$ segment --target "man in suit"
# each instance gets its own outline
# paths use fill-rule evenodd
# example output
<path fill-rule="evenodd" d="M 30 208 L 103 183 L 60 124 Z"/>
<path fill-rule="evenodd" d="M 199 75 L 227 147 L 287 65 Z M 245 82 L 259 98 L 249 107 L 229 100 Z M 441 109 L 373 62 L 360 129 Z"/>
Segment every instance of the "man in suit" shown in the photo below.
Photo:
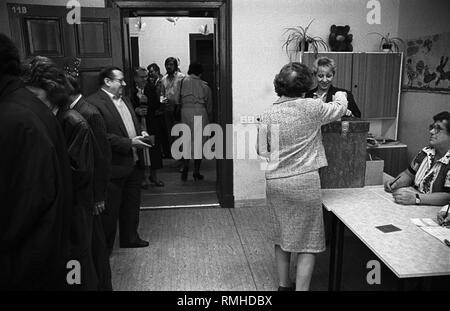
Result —
<path fill-rule="evenodd" d="M 81 93 L 79 81 L 77 77 L 77 71 L 65 73 L 71 86 L 70 99 L 70 109 L 74 109 L 84 117 L 88 123 L 92 131 L 94 140 L 93 143 L 93 158 L 94 162 L 93 171 L 93 210 L 91 231 L 90 234 L 92 255 L 98 280 L 98 290 L 112 290 L 111 273 L 108 250 L 106 244 L 105 235 L 100 214 L 105 210 L 106 191 L 110 173 L 111 149 L 107 138 L 106 127 L 103 118 L 97 108 L 88 102 Z"/>
<path fill-rule="evenodd" d="M 56 118 L 41 100 L 26 88 L 19 78 L 20 71 L 20 62 L 18 50 L 7 36 L 0 34 L 0 147 L 2 151 L 0 157 L 0 290 L 59 290 L 68 288 L 66 263 L 70 260 L 69 251 L 70 222 L 72 211 L 72 186 L 69 159 L 63 134 Z"/>
<path fill-rule="evenodd" d="M 113 248 L 117 225 L 117 221 L 119 218 L 120 247 L 126 248 L 146 247 L 150 244 L 139 237 L 138 231 L 141 194 L 142 168 L 143 164 L 142 155 L 142 149 L 150 147 L 154 144 L 154 137 L 140 131 L 140 125 L 128 98 L 122 96 L 125 85 L 123 71 L 116 67 L 109 67 L 102 70 L 99 75 L 100 90 L 88 98 L 89 102 L 96 106 L 105 121 L 107 136 L 112 151 L 110 180 L 108 184 L 105 211 L 101 214 L 108 248 L 111 254 Z"/>

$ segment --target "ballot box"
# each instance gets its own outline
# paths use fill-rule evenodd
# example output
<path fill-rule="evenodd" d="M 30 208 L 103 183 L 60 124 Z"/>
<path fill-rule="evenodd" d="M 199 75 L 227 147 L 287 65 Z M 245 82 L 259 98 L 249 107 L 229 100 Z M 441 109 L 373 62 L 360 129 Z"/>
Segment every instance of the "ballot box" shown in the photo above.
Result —
<path fill-rule="evenodd" d="M 356 119 L 348 119 L 348 120 L 333 122 L 329 124 L 322 126 L 322 138 L 328 163 L 328 167 L 324 167 L 319 170 L 321 181 L 321 185 L 323 189 L 330 188 L 353 188 L 364 187 L 365 183 L 366 161 L 367 152 L 366 147 L 366 141 L 369 128 L 369 122 Z"/>

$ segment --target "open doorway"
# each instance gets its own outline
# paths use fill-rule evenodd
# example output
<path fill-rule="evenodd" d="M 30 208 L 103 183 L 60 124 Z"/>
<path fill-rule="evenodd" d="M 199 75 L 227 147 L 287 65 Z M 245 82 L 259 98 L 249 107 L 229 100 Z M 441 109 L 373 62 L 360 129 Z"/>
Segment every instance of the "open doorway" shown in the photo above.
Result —
<path fill-rule="evenodd" d="M 208 83 L 213 99 L 212 103 L 213 113 L 210 122 L 217 123 L 217 93 L 215 61 L 214 26 L 217 22 L 214 17 L 188 17 L 152 16 L 138 16 L 124 19 L 128 26 L 130 63 L 132 68 L 140 67 L 146 68 L 151 64 L 156 64 L 159 68 L 162 76 L 166 75 L 165 61 L 169 56 L 177 59 L 179 70 L 182 76 L 187 76 L 189 64 L 194 62 L 201 63 L 203 68 L 202 80 Z M 158 146 L 161 155 L 166 155 L 162 161 L 162 167 L 153 171 L 157 177 L 151 180 L 151 183 L 142 189 L 142 209 L 169 208 L 211 206 L 220 206 L 216 188 L 217 181 L 216 160 L 202 160 L 200 172 L 205 179 L 194 181 L 192 175 L 194 161 L 190 161 L 190 167 L 187 181 L 181 181 L 181 162 L 173 159 L 167 153 L 170 138 L 158 131 L 157 134 Z M 158 118 L 154 119 L 163 128 L 167 126 L 164 122 L 164 118 Z M 131 78 L 129 85 L 132 85 Z"/>
<path fill-rule="evenodd" d="M 130 41 L 128 17 L 164 17 L 191 18 L 195 17 L 212 18 L 216 24 L 210 28 L 215 46 L 214 69 L 215 103 L 214 121 L 224 130 L 222 148 L 224 157 L 215 161 L 216 173 L 216 182 L 215 189 L 221 207 L 230 208 L 234 207 L 233 184 L 233 159 L 226 156 L 231 149 L 233 137 L 225 132 L 226 125 L 233 123 L 231 82 L 232 78 L 231 67 L 231 0 L 178 1 L 174 0 L 161 1 L 155 0 L 138 1 L 118 0 L 105 0 L 105 8 L 81 7 L 81 24 L 65 23 L 68 11 L 65 6 L 57 6 L 22 4 L 18 7 L 14 4 L 8 4 L 9 23 L 5 23 L 7 33 L 11 35 L 19 49 L 22 59 L 36 54 L 49 57 L 62 67 L 66 61 L 76 57 L 82 59 L 80 70 L 80 81 L 83 95 L 88 96 L 98 89 L 96 78 L 103 67 L 116 66 L 123 69 L 127 83 L 130 82 L 132 67 L 131 45 L 138 43 Z M 181 64 L 188 65 L 190 58 Z"/>

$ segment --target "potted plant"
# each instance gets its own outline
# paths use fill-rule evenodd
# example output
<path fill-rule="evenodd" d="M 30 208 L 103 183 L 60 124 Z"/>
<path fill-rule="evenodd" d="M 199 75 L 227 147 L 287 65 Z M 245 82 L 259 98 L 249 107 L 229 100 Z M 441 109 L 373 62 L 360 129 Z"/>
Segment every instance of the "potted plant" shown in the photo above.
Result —
<path fill-rule="evenodd" d="M 321 38 L 316 36 L 314 37 L 309 35 L 308 32 L 309 28 L 314 20 L 314 19 L 305 27 L 299 26 L 286 28 L 284 34 L 289 33 L 287 38 L 282 47 L 286 49 L 286 52 L 289 56 L 289 47 L 293 46 L 296 54 L 300 52 L 300 62 L 302 62 L 303 54 L 306 51 L 310 49 L 317 54 L 320 47 L 322 47 L 325 51 L 329 50 L 328 44 Z"/>
<path fill-rule="evenodd" d="M 400 50 L 400 46 L 404 47 L 405 45 L 404 41 L 401 38 L 397 37 L 390 37 L 390 33 L 387 33 L 387 35 L 383 35 L 377 32 L 372 32 L 367 34 L 372 35 L 377 35 L 381 37 L 380 45 L 380 49 L 384 52 L 399 52 Z"/>

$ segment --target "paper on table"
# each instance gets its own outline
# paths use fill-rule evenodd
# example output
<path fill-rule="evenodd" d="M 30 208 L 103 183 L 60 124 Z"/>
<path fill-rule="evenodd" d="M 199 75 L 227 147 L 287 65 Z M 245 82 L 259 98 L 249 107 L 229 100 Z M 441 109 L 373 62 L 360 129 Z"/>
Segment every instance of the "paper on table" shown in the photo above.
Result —
<path fill-rule="evenodd" d="M 449 229 L 445 227 L 437 226 L 439 227 L 420 227 L 421 229 L 438 239 L 443 243 L 445 244 L 444 240 L 446 239 L 450 241 L 450 229 Z"/>
<path fill-rule="evenodd" d="M 433 219 L 429 218 L 412 218 L 411 221 L 414 224 L 419 227 L 426 227 L 428 226 L 433 227 L 437 227 L 439 226 Z"/>

